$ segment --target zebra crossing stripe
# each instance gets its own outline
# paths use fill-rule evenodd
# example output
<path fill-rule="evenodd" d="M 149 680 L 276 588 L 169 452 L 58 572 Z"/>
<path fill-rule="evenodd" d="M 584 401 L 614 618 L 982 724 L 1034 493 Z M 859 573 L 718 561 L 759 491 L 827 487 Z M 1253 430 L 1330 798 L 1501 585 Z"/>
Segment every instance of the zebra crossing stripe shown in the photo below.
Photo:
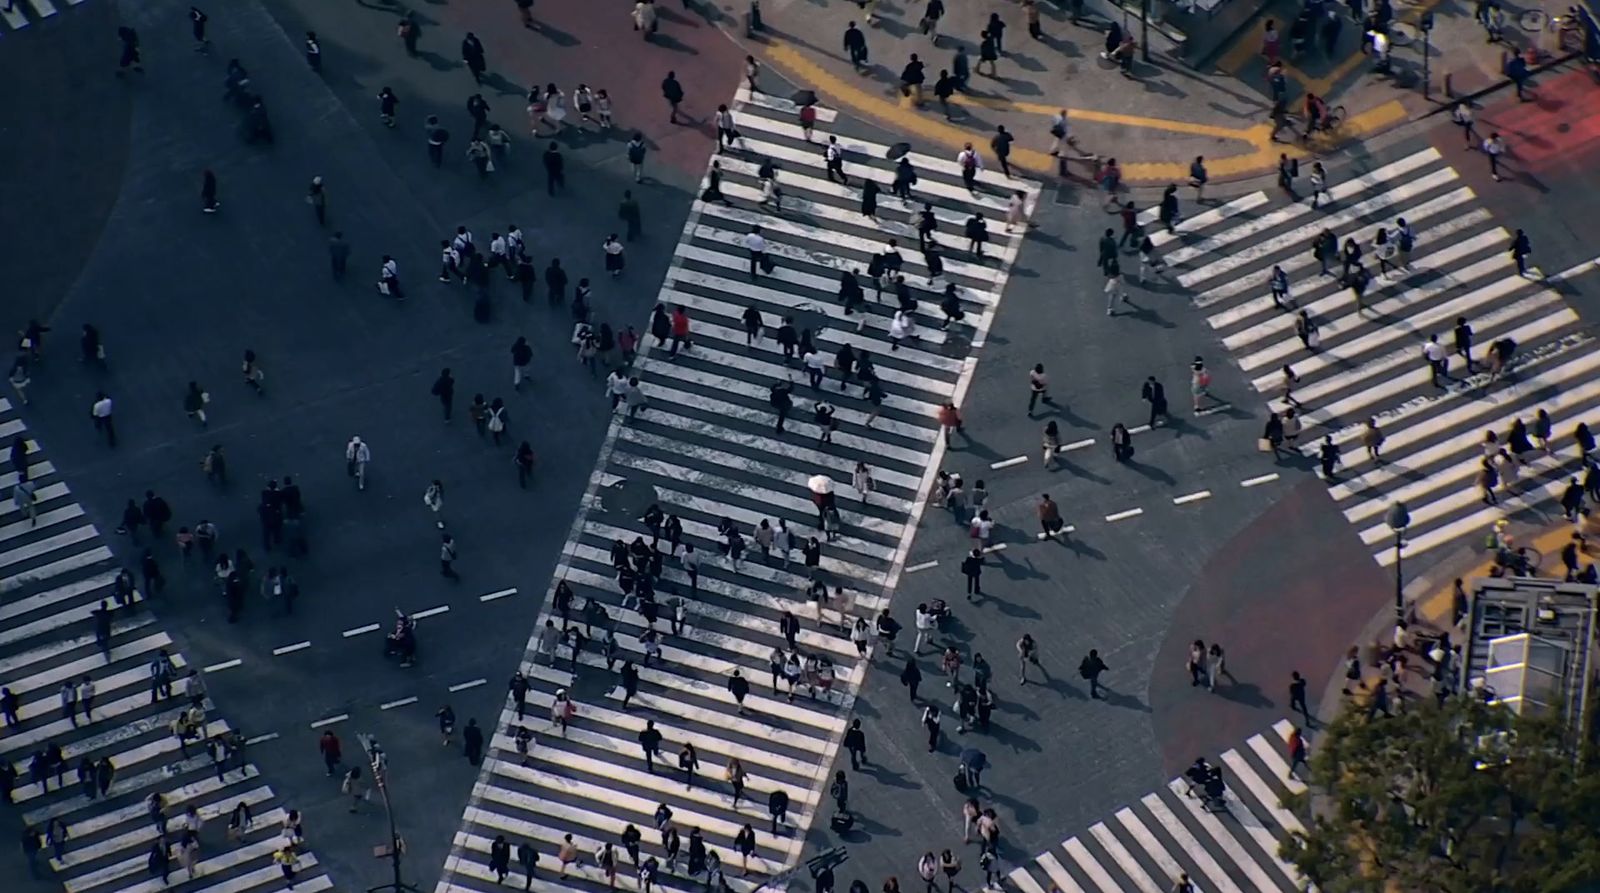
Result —
<path fill-rule="evenodd" d="M 747 821 L 758 827 L 754 878 L 730 880 L 736 893 L 750 893 L 794 864 L 820 804 L 828 770 L 867 668 L 845 630 L 886 604 L 903 570 L 908 542 L 944 446 L 935 415 L 944 401 L 960 402 L 976 362 L 965 345 L 981 346 L 1023 235 L 995 226 L 983 260 L 967 252 L 958 234 L 973 213 L 998 218 L 1018 189 L 1028 210 L 1036 204 L 1039 183 L 983 172 L 975 194 L 965 189 L 955 160 L 908 155 L 920 177 L 910 202 L 884 197 L 874 221 L 859 213 L 859 183 L 866 176 L 885 184 L 893 171 L 881 145 L 841 136 L 849 187 L 827 180 L 821 143 L 803 144 L 792 104 L 742 91 L 732 108 L 744 141 L 718 158 L 723 195 L 736 205 L 694 203 L 657 299 L 690 312 L 693 342 L 672 358 L 649 339 L 633 366 L 648 404 L 613 420 L 556 573 L 581 603 L 601 604 L 617 631 L 614 657 L 562 648 L 553 666 L 534 640 L 521 666 L 531 685 L 525 705 L 539 717 L 575 679 L 607 673 L 618 659 L 637 663 L 640 684 L 623 711 L 620 689 L 586 698 L 567 729 L 528 719 L 507 702 L 490 737 L 490 750 L 436 889 L 487 892 L 496 882 L 483 863 L 491 839 L 500 832 L 556 846 L 568 832 L 578 841 L 613 840 L 627 824 L 651 828 L 657 804 L 669 805 L 681 826 L 699 826 L 727 859 L 727 843 Z M 611 548 L 642 535 L 640 516 L 651 503 L 676 516 L 700 560 L 684 629 L 660 642 L 660 660 L 643 667 L 645 619 L 612 568 Z M 863 269 L 889 237 L 898 239 L 922 337 L 896 345 L 886 339 L 894 293 L 845 315 L 838 296 L 842 274 Z M 833 480 L 841 529 L 827 537 L 815 569 L 750 546 L 737 566 L 721 552 L 720 518 L 732 521 L 745 535 L 761 522 L 785 521 L 799 543 L 820 533 L 812 489 L 819 473 Z M 793 638 L 806 653 L 830 657 L 832 677 L 788 687 L 768 684 L 770 653 L 788 638 L 778 618 L 790 612 L 807 621 Z M 696 786 L 686 790 L 677 774 L 647 772 L 637 739 L 648 718 L 664 738 L 664 755 L 691 744 L 703 763 Z M 813 393 L 802 370 L 784 361 L 772 328 L 789 315 L 828 359 L 825 389 Z M 842 391 L 833 355 L 845 346 L 870 353 L 884 392 L 880 406 L 869 405 L 860 386 Z M 943 250 L 942 277 L 929 283 L 912 222 L 925 202 L 934 204 Z M 785 194 L 783 211 L 759 205 L 756 178 L 762 157 L 772 159 Z M 753 277 L 743 239 L 755 225 L 767 236 L 773 272 Z M 789 829 L 766 835 L 764 797 L 778 790 L 790 796 Z M 947 282 L 967 316 L 944 332 L 929 323 Z M 778 433 L 769 388 L 783 380 L 795 381 L 793 416 Z M 659 586 L 664 597 L 687 591 L 691 580 L 676 554 L 664 561 Z M 746 800 L 735 805 L 717 767 L 734 758 L 746 768 Z M 816 398 L 835 406 L 830 443 L 823 443 L 811 407 Z M 748 345 L 743 314 L 756 307 L 767 325 L 764 337 Z M 829 597 L 808 611 L 797 597 L 819 575 Z M 871 465 L 871 493 L 854 489 L 857 456 Z M 751 682 L 742 704 L 725 685 L 736 669 Z M 826 142 L 837 116 L 821 109 L 815 139 Z M 518 752 L 515 727 L 538 734 L 526 757 Z"/>

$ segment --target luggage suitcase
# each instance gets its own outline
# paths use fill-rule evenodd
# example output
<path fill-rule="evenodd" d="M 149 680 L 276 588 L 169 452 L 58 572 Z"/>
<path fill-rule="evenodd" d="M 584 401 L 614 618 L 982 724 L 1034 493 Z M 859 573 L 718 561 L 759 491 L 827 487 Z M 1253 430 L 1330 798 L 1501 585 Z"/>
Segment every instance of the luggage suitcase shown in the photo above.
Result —
<path fill-rule="evenodd" d="M 954 785 L 957 791 L 965 794 L 968 790 L 968 779 L 965 770 L 958 769 L 955 774 L 953 780 Z"/>
<path fill-rule="evenodd" d="M 852 829 L 855 822 L 853 814 L 846 812 L 837 812 L 830 818 L 830 826 L 835 832 L 844 833 Z"/>

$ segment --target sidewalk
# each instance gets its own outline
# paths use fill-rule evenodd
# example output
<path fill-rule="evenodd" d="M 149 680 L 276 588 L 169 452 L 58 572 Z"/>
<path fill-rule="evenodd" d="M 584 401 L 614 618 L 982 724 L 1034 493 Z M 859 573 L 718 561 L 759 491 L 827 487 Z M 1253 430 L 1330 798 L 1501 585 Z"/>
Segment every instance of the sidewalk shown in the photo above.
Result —
<path fill-rule="evenodd" d="M 1393 77 L 1375 76 L 1360 49 L 1359 26 L 1345 19 L 1333 56 L 1309 53 L 1288 65 L 1290 108 L 1298 108 L 1305 91 L 1315 92 L 1346 108 L 1346 121 L 1335 138 L 1314 137 L 1310 145 L 1272 142 L 1266 118 L 1270 108 L 1265 61 L 1259 54 L 1261 28 L 1281 10 L 1275 3 L 1244 25 L 1217 60 L 1218 72 L 1192 70 L 1178 59 L 1181 51 L 1152 30 L 1149 59 L 1139 58 L 1127 77 L 1100 56 L 1111 19 L 1088 15 L 1077 25 L 1053 5 L 1040 3 L 1041 38 L 1029 38 L 1020 6 L 999 0 L 948 6 L 936 40 L 919 30 L 923 6 L 886 0 L 875 5 L 876 24 L 868 28 L 865 11 L 851 4 L 789 4 L 763 10 L 764 30 L 755 36 L 765 61 L 852 113 L 955 152 L 966 141 L 985 149 L 999 125 L 1016 135 L 1011 162 L 1038 174 L 1054 172 L 1058 162 L 1048 154 L 1050 118 L 1066 107 L 1074 134 L 1086 152 L 1119 160 L 1128 183 L 1182 182 L 1194 157 L 1204 155 L 1212 183 L 1221 184 L 1270 173 L 1282 152 L 1294 157 L 1322 155 L 1438 109 L 1447 79 L 1457 95 L 1499 86 L 1500 53 L 1546 35 L 1518 28 L 1519 10 L 1508 10 L 1507 44 L 1487 45 L 1468 5 L 1436 9 L 1429 56 L 1432 101 L 1421 96 L 1421 54 L 1415 23 L 1435 0 L 1397 5 Z M 974 69 L 969 93 L 956 95 L 947 118 L 931 93 L 940 70 L 951 68 L 958 47 L 964 48 Z M 978 37 L 993 13 L 1005 23 L 1003 53 L 993 77 L 976 73 Z M 900 93 L 900 72 L 914 52 L 926 64 L 925 103 L 920 109 Z M 849 21 L 856 21 L 866 36 L 871 58 L 861 71 L 854 70 L 842 50 L 842 37 Z M 1070 163 L 1069 178 L 1090 181 L 1093 162 Z M 1139 36 L 1138 19 L 1113 8 L 1117 23 Z M 1288 51 L 1287 21 L 1276 16 Z M 1299 7 L 1282 0 L 1283 13 Z"/>

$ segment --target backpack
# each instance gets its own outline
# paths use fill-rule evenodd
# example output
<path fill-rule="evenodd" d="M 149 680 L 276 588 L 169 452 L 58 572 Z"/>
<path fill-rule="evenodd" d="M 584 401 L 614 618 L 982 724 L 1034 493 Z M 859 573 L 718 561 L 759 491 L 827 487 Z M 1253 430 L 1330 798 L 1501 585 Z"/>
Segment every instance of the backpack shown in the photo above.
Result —
<path fill-rule="evenodd" d="M 1085 679 L 1090 679 L 1093 675 L 1090 660 L 1086 656 L 1080 663 L 1078 671 L 1080 676 Z"/>
<path fill-rule="evenodd" d="M 503 409 L 495 409 L 491 408 L 489 412 L 489 416 L 487 424 L 488 429 L 492 432 L 501 432 L 505 430 L 505 424 L 503 420 Z"/>

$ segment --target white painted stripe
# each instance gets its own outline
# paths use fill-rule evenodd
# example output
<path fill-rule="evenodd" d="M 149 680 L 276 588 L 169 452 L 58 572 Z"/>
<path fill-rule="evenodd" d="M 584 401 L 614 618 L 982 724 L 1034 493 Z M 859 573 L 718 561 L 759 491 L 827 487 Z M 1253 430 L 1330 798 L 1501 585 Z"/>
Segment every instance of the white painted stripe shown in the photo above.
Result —
<path fill-rule="evenodd" d="M 991 469 L 997 470 L 1027 463 L 1028 457 L 1024 455 L 992 463 L 990 464 Z"/>
<path fill-rule="evenodd" d="M 0 606 L 0 624 L 38 610 L 55 606 L 64 601 L 80 598 L 111 586 L 117 577 L 117 572 L 108 571 L 14 601 Z"/>
<path fill-rule="evenodd" d="M 930 569 L 939 565 L 939 561 L 935 559 L 923 562 L 906 567 L 904 573 L 911 573 L 923 570 Z"/>
<path fill-rule="evenodd" d="M 796 294 L 767 287 L 774 283 L 790 285 L 832 296 L 838 301 L 839 276 L 822 276 L 792 267 L 776 266 L 771 274 L 763 273 L 757 283 L 748 282 L 748 256 L 744 251 L 734 254 L 681 242 L 674 249 L 675 256 L 681 259 L 726 270 L 744 277 L 743 287 L 738 291 L 769 303 L 828 314 L 831 318 L 853 322 L 857 317 L 843 314 L 842 302 L 819 301 L 806 294 Z M 998 303 L 999 295 L 987 289 L 964 288 L 958 284 L 957 295 L 964 302 L 984 307 L 992 307 Z M 907 278 L 907 286 L 917 300 L 937 302 L 943 292 L 928 288 L 925 279 Z M 706 274 L 680 265 L 668 271 L 668 281 L 681 281 L 715 287 L 720 286 L 695 279 Z M 860 280 L 865 276 L 866 263 L 849 266 Z M 883 309 L 887 305 L 869 296 L 876 292 L 869 292 L 868 304 Z M 888 317 L 875 317 L 878 328 L 886 328 Z M 716 277 L 716 283 L 733 282 L 724 275 Z M 870 279 L 861 283 L 865 289 L 870 286 Z"/>
<path fill-rule="evenodd" d="M 45 477 L 56 473 L 57 469 L 52 463 L 46 460 L 38 460 L 35 452 L 30 452 L 25 462 L 28 466 L 28 475 L 30 480 L 38 481 Z M 16 470 L 0 473 L 0 489 L 10 490 L 19 480 L 19 475 Z M 36 451 L 39 447 L 32 440 L 25 441 L 29 446 L 30 450 Z"/>
<path fill-rule="evenodd" d="M 479 678 L 470 681 L 453 685 L 448 688 L 449 692 L 453 693 L 477 687 L 486 684 L 488 680 L 485 678 Z"/>
<path fill-rule="evenodd" d="M 136 874 L 145 874 L 140 870 L 148 857 L 141 842 L 146 839 L 152 841 L 156 839 L 153 826 L 123 834 L 109 840 L 98 842 L 91 851 L 107 843 L 121 844 L 109 852 L 101 852 L 100 856 L 114 855 L 117 850 L 132 850 L 140 854 L 114 864 L 64 881 L 66 889 L 75 893 Z M 287 813 L 279 807 L 260 816 L 261 827 L 266 828 L 282 824 L 287 817 Z M 222 871 L 236 863 L 229 861 L 224 862 L 225 856 L 219 855 L 208 861 L 215 863 L 211 873 Z M 143 885 L 135 885 L 132 889 L 153 884 L 157 891 L 165 888 L 159 881 L 150 881 Z M 200 865 L 196 864 L 196 876 L 201 877 Z"/>
<path fill-rule="evenodd" d="M 149 677 L 147 667 L 133 666 L 116 673 L 95 676 L 97 703 L 126 689 L 142 690 Z M 21 719 L 26 722 L 48 716 L 60 715 L 59 700 L 52 697 L 42 697 L 21 705 L 19 712 Z M 181 655 L 173 655 L 172 659 L 176 669 L 181 670 L 188 668 L 189 664 Z M 99 722 L 105 719 L 97 705 L 92 722 Z M 79 726 L 71 726 L 75 732 Z M 29 686 L 36 688 L 36 683 Z"/>
<path fill-rule="evenodd" d="M 94 602 L 82 602 L 67 608 L 58 608 L 53 612 L 37 620 L 0 630 L 0 646 L 7 646 L 27 641 L 52 631 L 59 630 L 91 619 L 98 605 Z M 142 594 L 136 593 L 135 605 L 144 601 Z"/>
<path fill-rule="evenodd" d="M 740 86 L 734 95 L 735 102 L 741 105 L 752 105 L 771 112 L 776 112 L 782 115 L 798 116 L 800 106 L 786 99 L 759 92 L 752 93 L 747 86 Z M 822 124 L 832 124 L 837 118 L 838 112 L 830 108 L 815 104 L 811 106 L 816 115 L 816 122 Z"/>
<path fill-rule="evenodd" d="M 1499 393 L 1500 405 L 1475 399 L 1458 406 L 1465 396 L 1478 397 L 1481 393 L 1453 391 L 1423 406 L 1423 412 L 1447 405 L 1455 408 L 1428 415 L 1427 420 L 1401 426 L 1385 424 L 1385 461 L 1382 466 L 1356 473 L 1372 463 L 1365 455 L 1351 452 L 1343 467 L 1344 479 L 1330 488 L 1330 494 L 1339 502 L 1414 470 L 1412 456 L 1394 457 L 1413 443 L 1432 438 L 1440 431 L 1461 432 L 1448 440 L 1453 446 L 1443 447 L 1436 445 L 1420 455 L 1434 457 L 1479 449 L 1483 430 L 1510 424 L 1527 407 L 1494 413 L 1520 396 L 1563 385 L 1574 379 L 1582 381 L 1600 366 L 1600 352 L 1589 351 L 1556 367 L 1543 369 L 1538 374 L 1521 376 L 1513 391 Z M 1573 405 L 1572 401 L 1590 399 L 1600 385 L 1600 380 L 1586 382 L 1573 391 L 1560 393 L 1540 404 L 1559 408 Z M 1479 417 L 1494 412 L 1488 421 Z"/>
<path fill-rule="evenodd" d="M 22 652 L 0 657 L 0 677 L 9 676 L 24 668 L 55 660 L 70 652 L 96 644 L 95 636 L 91 633 L 66 639 L 53 640 L 44 645 Z M 155 619 L 146 612 L 120 621 L 113 620 L 113 639 L 153 624 Z"/>
<path fill-rule="evenodd" d="M 0 567 L 5 567 L 26 561 L 98 537 L 98 532 L 94 525 L 87 524 L 77 528 L 37 540 L 16 548 L 0 553 Z"/>
<path fill-rule="evenodd" d="M 93 549 L 81 552 L 18 572 L 0 578 L 0 595 L 91 566 L 113 560 L 114 556 L 110 549 L 99 545 Z"/>
<path fill-rule="evenodd" d="M 34 10 L 40 18 L 54 16 L 58 11 L 51 0 L 25 0 Z"/>
<path fill-rule="evenodd" d="M 1219 401 L 1212 405 L 1192 412 L 1195 417 L 1202 417 L 1231 409 L 1233 405 L 1229 402 Z M 1213 396 L 1211 399 L 1216 400 Z"/>
<path fill-rule="evenodd" d="M 1144 424 L 1129 429 L 1130 435 L 1145 433 L 1151 431 L 1152 427 L 1148 424 Z"/>
<path fill-rule="evenodd" d="M 163 791 L 163 796 L 169 808 L 179 810 L 189 801 L 199 799 L 230 787 L 246 788 L 245 782 L 259 777 L 259 773 L 253 765 L 247 763 L 239 779 L 234 781 L 218 781 L 212 772 L 193 782 Z M 131 821 L 147 821 L 147 807 L 142 800 L 120 807 L 96 812 L 80 821 L 68 823 L 71 838 L 83 839 Z M 81 801 L 57 801 L 23 816 L 30 824 L 45 825 L 51 818 L 67 816 L 86 805 Z M 259 787 L 252 791 L 243 791 L 233 796 L 248 797 L 264 791 L 269 799 L 272 795 L 269 788 Z M 202 759 L 209 763 L 207 758 L 195 758 L 196 765 Z M 117 783 L 113 783 L 113 791 L 117 790 Z"/>
<path fill-rule="evenodd" d="M 145 656 L 161 648 L 171 646 L 172 640 L 166 634 L 159 632 L 133 641 L 115 645 L 107 658 L 98 651 L 64 664 L 56 664 L 30 676 L 7 675 L 5 686 L 21 699 L 35 691 L 47 691 L 53 693 L 63 681 L 80 679 L 83 675 L 103 671 L 107 667 L 130 660 L 140 661 L 142 666 L 148 663 Z"/>
<path fill-rule="evenodd" d="M 311 643 L 308 639 L 300 642 L 285 646 L 274 648 L 272 652 L 274 656 L 280 656 L 311 648 Z"/>
<path fill-rule="evenodd" d="M 1169 893 L 1160 888 L 1128 850 L 1122 844 L 1103 822 L 1094 824 L 1088 831 L 1132 882 L 1134 887 L 1141 893 Z"/>
<path fill-rule="evenodd" d="M 344 630 L 341 634 L 343 638 L 350 638 L 372 632 L 378 631 L 382 626 L 378 623 L 373 623 L 362 626 Z"/>
<path fill-rule="evenodd" d="M 1124 893 L 1123 889 L 1114 881 L 1110 875 L 1081 841 L 1075 837 L 1063 842 L 1062 847 L 1068 856 L 1090 879 L 1093 884 L 1103 893 Z"/>
<path fill-rule="evenodd" d="M 449 605 L 441 605 L 432 608 L 417 612 L 411 615 L 413 620 L 418 620 L 446 613 L 451 610 Z"/>
<path fill-rule="evenodd" d="M 1197 492 L 1174 498 L 1172 502 L 1176 505 L 1180 505 L 1202 500 L 1211 497 L 1213 493 L 1209 490 L 1203 490 Z"/>
<path fill-rule="evenodd" d="M 1008 544 L 1004 543 L 998 543 L 983 548 L 983 554 L 990 554 L 1006 550 Z"/>
<path fill-rule="evenodd" d="M 350 719 L 349 714 L 342 713 L 315 721 L 310 724 L 310 728 L 315 729 L 341 722 Z"/>
<path fill-rule="evenodd" d="M 153 823 L 147 823 L 130 832 L 97 841 L 87 846 L 69 847 L 63 858 L 48 860 L 58 873 L 112 856 L 122 849 L 147 849 L 159 836 Z M 207 804 L 196 809 L 203 823 L 219 819 L 225 820 L 238 801 L 231 800 Z M 256 821 L 264 827 L 280 824 L 288 817 L 282 809 L 273 809 L 256 816 Z M 243 800 L 253 807 L 271 799 L 269 792 L 263 797 L 247 798 Z M 172 830 L 185 828 L 184 818 L 173 816 Z M 256 791 L 266 791 L 264 787 Z"/>
<path fill-rule="evenodd" d="M 20 9 L 14 7 L 8 11 L 0 6 L 0 16 L 12 29 L 20 29 L 28 26 L 29 20 Z"/>
<path fill-rule="evenodd" d="M 1420 340 L 1335 375 L 1295 388 L 1295 396 L 1304 404 L 1316 407 L 1306 415 L 1319 415 L 1323 419 L 1339 417 L 1320 401 L 1325 397 L 1350 388 L 1353 383 L 1379 376 L 1379 383 L 1360 390 L 1360 394 L 1389 396 L 1405 390 L 1428 385 L 1432 377 L 1421 357 Z M 1535 344 L 1577 322 L 1578 318 L 1556 295 L 1547 292 L 1501 307 L 1489 314 L 1472 319 L 1475 336 L 1487 343 L 1509 336 L 1519 344 Z M 1525 323 L 1508 331 L 1502 326 L 1518 322 Z M 1344 405 L 1354 408 L 1364 405 L 1358 402 Z M 1409 366 L 1408 371 L 1397 374 L 1395 370 Z"/>
<path fill-rule="evenodd" d="M 1247 740 L 1247 745 L 1257 756 L 1282 782 L 1291 793 L 1302 794 L 1309 788 L 1297 777 L 1290 775 L 1288 763 L 1263 735 L 1257 734 Z"/>
<path fill-rule="evenodd" d="M 1168 264 L 1175 265 L 1210 254 L 1219 253 L 1226 245 L 1263 233 L 1282 233 L 1287 224 L 1312 210 L 1309 201 L 1293 203 L 1256 218 L 1245 224 L 1227 229 L 1215 237 L 1203 239 L 1193 245 L 1167 253 Z M 1328 190 L 1330 198 L 1335 201 L 1343 201 L 1387 180 L 1401 176 L 1432 163 L 1441 157 L 1439 151 L 1431 148 L 1399 160 L 1356 178 L 1337 184 Z M 1180 282 L 1187 287 L 1200 279 L 1186 281 L 1180 276 Z"/>
<path fill-rule="evenodd" d="M 1086 893 L 1083 889 L 1061 864 L 1052 852 L 1046 852 L 1039 857 L 1038 864 L 1043 868 L 1057 889 L 1065 893 Z"/>
<path fill-rule="evenodd" d="M 1249 488 L 1276 481 L 1281 477 L 1278 473 L 1269 473 L 1241 481 L 1241 487 Z"/>
<path fill-rule="evenodd" d="M 1190 832 L 1176 814 L 1172 812 L 1157 794 L 1152 793 L 1142 797 L 1141 802 L 1154 818 L 1178 844 L 1180 848 L 1200 869 L 1205 878 L 1215 889 L 1215 893 L 1243 893 L 1230 876 Z"/>
<path fill-rule="evenodd" d="M 279 738 L 280 734 L 276 732 L 271 732 L 246 739 L 246 745 L 249 746 L 270 742 Z"/>
<path fill-rule="evenodd" d="M 1095 442 L 1095 438 L 1087 438 L 1064 445 L 1058 448 L 1058 453 L 1064 453 L 1086 448 L 1092 446 Z"/>
<path fill-rule="evenodd" d="M 1203 810 L 1196 799 L 1185 795 L 1186 785 L 1185 780 L 1180 778 L 1169 783 L 1168 788 L 1189 814 L 1192 820 L 1198 823 L 1212 838 L 1229 858 L 1242 870 L 1249 881 L 1260 891 L 1277 890 L 1279 886 L 1244 849 L 1230 831 L 1212 813 Z M 1233 812 L 1248 812 L 1241 809 Z"/>
<path fill-rule="evenodd" d="M 514 587 L 500 590 L 483 595 L 479 597 L 479 602 L 487 602 L 492 601 L 517 594 L 517 588 Z"/>
<path fill-rule="evenodd" d="M 1066 525 L 1058 532 L 1062 535 L 1070 534 L 1076 532 L 1075 526 L 1071 525 Z M 1037 540 L 1042 541 L 1052 538 L 1041 531 L 1035 535 Z"/>
<path fill-rule="evenodd" d="M 410 697 L 404 698 L 380 704 L 380 709 L 385 711 L 417 703 L 418 699 L 415 695 Z"/>
<path fill-rule="evenodd" d="M 679 431 L 689 432 L 752 451 L 779 456 L 814 468 L 833 471 L 840 479 L 852 476 L 855 466 L 854 460 L 775 438 L 764 434 L 750 433 L 710 423 L 698 418 L 690 418 L 671 413 L 651 413 L 647 419 L 648 425 L 672 428 Z M 884 485 L 914 492 L 920 484 L 920 477 L 898 471 L 880 464 L 870 469 L 879 493 Z M 641 433 L 639 429 L 622 429 Z M 880 461 L 887 457 L 880 455 L 876 458 Z"/>
<path fill-rule="evenodd" d="M 757 408 L 725 402 L 705 395 L 676 389 L 649 381 L 640 383 L 650 402 L 650 410 L 642 414 L 644 421 L 653 423 L 662 415 L 673 415 L 663 406 L 678 405 L 735 419 L 769 430 L 775 426 L 776 415 Z M 834 442 L 844 448 L 863 451 L 883 459 L 889 459 L 911 466 L 924 466 L 927 461 L 927 453 L 839 431 L 833 437 Z M 820 429 L 801 420 L 790 420 L 785 429 L 801 437 L 809 437 L 814 442 L 820 433 Z M 699 423 L 699 418 L 682 416 L 684 426 Z M 937 437 L 937 429 L 931 429 L 925 439 L 930 442 Z"/>
<path fill-rule="evenodd" d="M 1117 812 L 1115 817 L 1129 835 L 1157 866 L 1164 877 L 1175 880 L 1183 869 L 1168 853 L 1157 837 L 1144 823 L 1132 809 L 1125 807 Z"/>
<path fill-rule="evenodd" d="M 818 768 L 814 760 L 797 758 L 755 747 L 738 740 L 689 732 L 658 719 L 656 725 L 665 740 L 675 744 L 692 743 L 704 761 L 709 756 L 725 762 L 728 757 L 737 757 L 746 767 L 761 766 L 804 778 L 812 777 Z M 645 727 L 645 717 L 610 709 L 600 701 L 582 705 L 586 722 L 568 729 L 568 739 L 590 746 L 602 748 L 635 761 L 643 762 L 636 735 Z M 528 703 L 547 711 L 554 699 L 552 693 L 535 689 L 529 693 Z M 515 710 L 508 706 L 502 714 L 500 728 L 514 724 Z M 798 786 L 790 785 L 791 801 L 817 802 L 816 795 L 809 800 L 795 796 Z M 609 729 L 618 729 L 623 737 L 600 734 Z M 528 664 L 524 668 L 550 673 L 545 667 Z"/>
<path fill-rule="evenodd" d="M 1419 533 L 1435 522 L 1480 502 L 1480 494 L 1473 480 L 1478 472 L 1480 454 L 1461 457 L 1459 461 L 1448 468 L 1428 476 L 1429 489 L 1441 489 L 1445 491 L 1435 498 L 1414 504 L 1410 502 L 1411 531 Z M 1498 490 L 1502 511 L 1509 515 L 1526 502 L 1529 487 L 1548 472 L 1555 471 L 1557 479 L 1562 479 L 1565 473 L 1582 478 L 1582 466 L 1547 457 L 1538 457 L 1523 466 L 1518 473 L 1515 490 Z M 1393 539 L 1393 531 L 1384 523 L 1361 529 L 1360 537 L 1364 544 L 1387 543 Z M 1391 502 L 1402 497 L 1390 495 L 1386 498 Z M 1587 417 L 1594 418 L 1595 413 L 1592 407 Z M 1439 482 L 1435 478 L 1447 478 Z"/>
<path fill-rule="evenodd" d="M 203 668 L 203 672 L 208 674 L 238 667 L 242 664 L 242 659 L 236 658 L 210 665 Z"/>
<path fill-rule="evenodd" d="M 1188 218 L 1181 218 L 1176 226 L 1177 234 L 1172 234 L 1157 225 L 1150 234 L 1151 242 L 1158 248 L 1181 239 L 1183 235 L 1200 231 L 1230 219 L 1247 213 L 1269 202 L 1266 192 L 1256 191 Z M 1159 220 L 1159 205 L 1153 205 L 1139 215 L 1142 224 L 1148 227 Z"/>
<path fill-rule="evenodd" d="M 72 504 L 45 511 L 37 511 L 33 522 L 26 519 L 0 527 L 0 542 L 36 533 L 83 516 L 85 512 L 77 503 Z M 49 492 L 56 488 L 65 491 L 64 485 L 50 485 L 36 491 L 36 500 L 41 504 L 65 494 L 53 494 Z"/>
<path fill-rule="evenodd" d="M 1144 510 L 1138 507 L 1104 516 L 1107 522 L 1114 522 L 1138 516 L 1143 514 Z"/>
<path fill-rule="evenodd" d="M 742 240 L 752 227 L 760 226 L 770 246 L 775 242 L 781 246 L 787 237 L 829 245 L 829 255 L 845 262 L 864 263 L 840 253 L 844 251 L 855 252 L 868 258 L 886 248 L 886 240 L 861 238 L 839 230 L 812 225 L 787 215 L 779 217 L 760 211 L 716 203 L 701 202 L 697 206 L 702 218 L 718 218 L 712 225 L 716 230 L 739 236 L 734 243 L 742 248 Z M 1002 268 L 967 260 L 966 252 L 953 250 L 947 245 L 941 255 L 945 274 L 991 286 Z M 901 251 L 904 271 L 908 281 L 914 274 L 926 280 L 928 271 L 922 254 L 913 244 Z M 705 238 L 697 226 L 696 237 Z M 814 258 L 814 253 L 807 251 L 807 258 Z"/>
<path fill-rule="evenodd" d="M 1442 224 L 1420 231 L 1417 236 L 1418 245 L 1442 246 L 1433 251 L 1413 253 L 1413 271 L 1445 271 L 1448 266 L 1485 249 L 1485 239 L 1504 235 L 1504 230 L 1497 225 L 1464 241 L 1459 238 L 1465 231 L 1493 221 L 1493 216 L 1483 207 L 1475 207 L 1468 213 L 1453 215 Z M 1205 292 L 1195 303 L 1209 307 L 1249 290 L 1258 294 L 1206 318 L 1212 328 L 1227 329 L 1261 314 L 1273 315 L 1281 313 L 1270 294 L 1270 270 L 1262 270 L 1259 276 L 1241 276 Z M 1322 274 L 1316 261 L 1306 253 L 1278 260 L 1276 264 L 1290 279 L 1289 297 L 1316 316 L 1323 305 L 1306 300 L 1310 295 L 1339 293 L 1346 289 L 1336 276 Z M 1409 222 L 1415 225 L 1418 212 L 1442 204 L 1452 196 L 1447 195 L 1406 211 Z M 1330 271 L 1340 264 L 1330 261 Z M 1302 278 L 1295 275 L 1302 270 L 1306 272 Z M 1386 287 L 1380 279 L 1374 285 Z M 1493 247 L 1503 248 L 1503 241 Z"/>
<path fill-rule="evenodd" d="M 1506 499 L 1502 499 L 1501 506 L 1485 506 L 1446 525 L 1419 535 L 1407 536 L 1403 553 L 1408 556 L 1415 556 L 1466 536 L 1481 535 L 1488 530 L 1491 524 L 1507 515 Z M 1567 483 L 1559 478 L 1541 487 L 1523 493 L 1520 498 L 1525 504 L 1536 504 L 1556 499 Z M 1393 566 L 1394 558 L 1393 549 L 1381 549 L 1374 552 L 1374 559 L 1383 567 Z"/>
<path fill-rule="evenodd" d="M 1243 782 L 1245 787 L 1257 801 L 1281 827 L 1291 832 L 1304 832 L 1304 827 L 1292 813 L 1282 807 L 1278 796 L 1245 759 L 1234 748 L 1221 753 L 1221 759 L 1233 772 L 1236 779 Z M 1276 853 L 1275 847 L 1271 852 Z"/>
<path fill-rule="evenodd" d="M 1013 869 L 1006 877 L 1013 886 L 1017 888 L 1023 893 L 1047 893 L 1034 879 L 1025 866 Z"/>

